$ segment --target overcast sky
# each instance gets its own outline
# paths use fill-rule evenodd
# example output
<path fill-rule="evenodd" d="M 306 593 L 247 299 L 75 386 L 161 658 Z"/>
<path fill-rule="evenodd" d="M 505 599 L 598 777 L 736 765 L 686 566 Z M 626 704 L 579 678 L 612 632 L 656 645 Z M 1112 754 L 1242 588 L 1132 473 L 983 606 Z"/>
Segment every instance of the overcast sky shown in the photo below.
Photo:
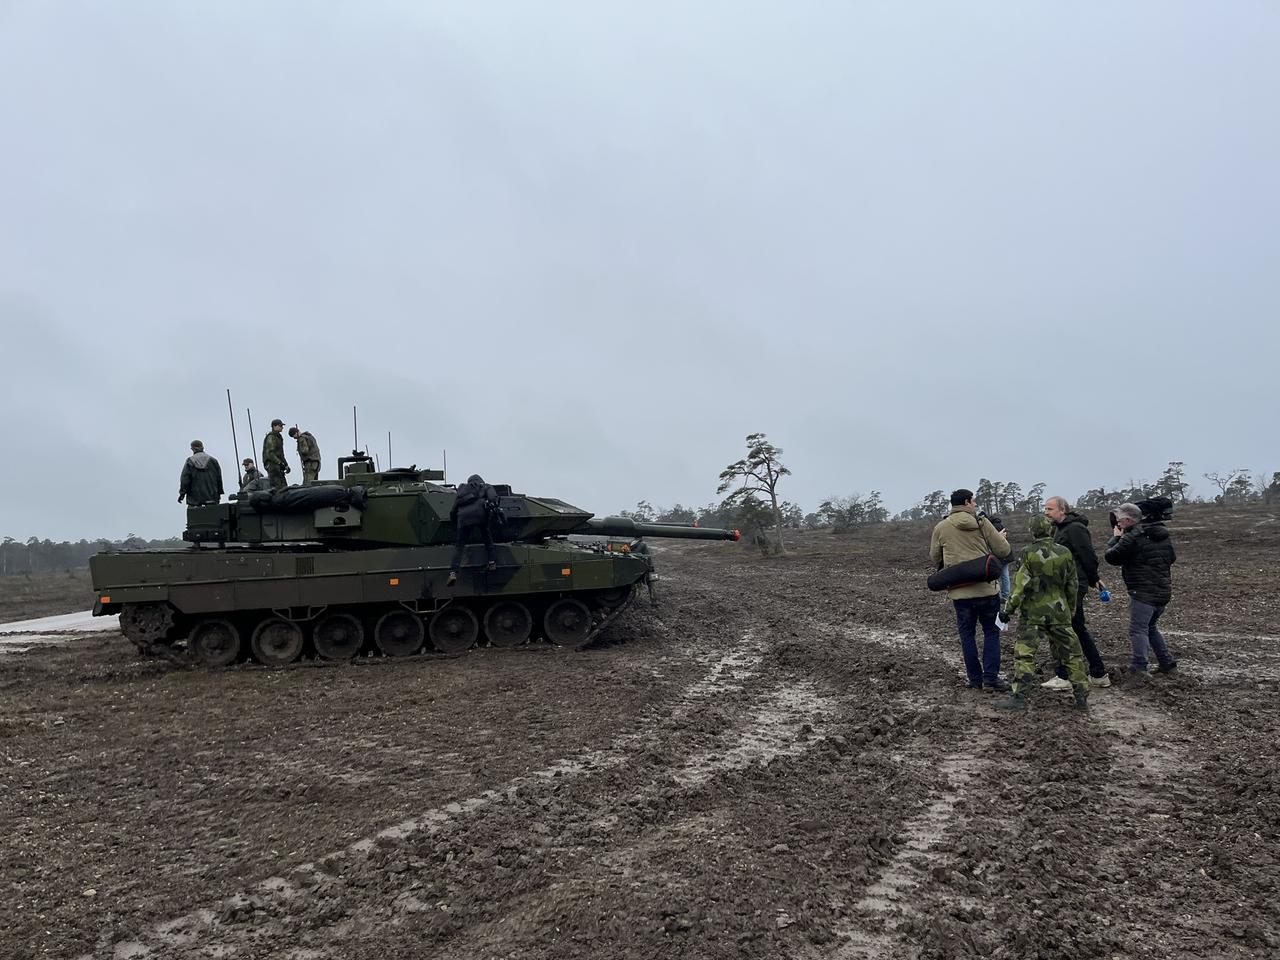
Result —
<path fill-rule="evenodd" d="M 1185 459 L 1191 475 L 1238 466 L 1279 471 L 1276 379 L 1279 339 L 1280 6 L 1270 3 L 563 2 L 0 2 L 0 315 L 6 467 L 0 474 L 0 534 L 60 538 L 175 535 L 185 521 L 176 486 L 189 441 L 197 437 L 235 474 L 224 389 L 233 390 L 241 456 L 257 448 L 272 416 L 314 431 L 329 473 L 351 443 L 351 404 L 359 404 L 361 436 L 385 462 L 388 429 L 397 461 L 437 466 L 446 447 L 451 481 L 472 473 L 609 514 L 636 502 L 706 504 L 749 431 L 765 430 L 794 472 L 782 492 L 809 511 L 824 497 L 880 489 L 893 509 L 986 476 L 1067 493 L 1157 476 L 1168 459 Z"/>

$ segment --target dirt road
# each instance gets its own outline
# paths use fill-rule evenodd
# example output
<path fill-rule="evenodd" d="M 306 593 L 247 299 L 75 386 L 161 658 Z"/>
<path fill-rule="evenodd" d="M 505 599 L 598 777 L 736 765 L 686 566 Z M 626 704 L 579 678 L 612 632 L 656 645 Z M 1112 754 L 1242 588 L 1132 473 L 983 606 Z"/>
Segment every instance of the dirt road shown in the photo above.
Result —
<path fill-rule="evenodd" d="M 634 605 L 593 649 L 478 650 L 465 657 L 336 667 L 203 672 L 140 659 L 117 633 L 88 634 L 0 659 L 0 815 L 9 829 L 0 854 L 0 957 L 306 958 L 659 957 L 1260 957 L 1280 952 L 1280 768 L 1272 747 L 1280 733 L 1280 648 L 1274 568 L 1280 525 L 1244 513 L 1179 532 L 1178 594 L 1167 618 L 1182 667 L 1172 677 L 1097 691 L 1090 719 L 1069 711 L 1069 697 L 1038 693 L 1027 715 L 998 716 L 986 695 L 964 689 L 949 606 L 921 589 L 924 527 L 890 525 L 850 539 L 808 534 L 786 558 L 761 559 L 744 546 L 679 542 L 659 551 L 661 606 Z M 1104 657 L 1113 669 L 1124 667 L 1123 602 L 1089 608 Z"/>

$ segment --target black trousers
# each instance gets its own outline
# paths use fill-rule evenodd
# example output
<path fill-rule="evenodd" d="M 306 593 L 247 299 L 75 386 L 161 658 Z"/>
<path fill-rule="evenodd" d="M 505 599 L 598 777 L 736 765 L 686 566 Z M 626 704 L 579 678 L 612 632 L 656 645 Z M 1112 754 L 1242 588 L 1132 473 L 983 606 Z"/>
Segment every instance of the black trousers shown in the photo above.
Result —
<path fill-rule="evenodd" d="M 1082 651 L 1088 663 L 1090 676 L 1097 678 L 1106 676 L 1106 668 L 1101 658 L 1096 645 L 1085 623 L 1084 608 L 1084 590 L 1078 596 L 1076 609 L 1072 621 L 1072 628 L 1079 639 Z M 1057 676 L 1063 679 L 1070 679 L 1068 672 L 1064 666 L 1057 666 Z"/>
<path fill-rule="evenodd" d="M 450 568 L 452 572 L 457 573 L 460 568 L 465 547 L 473 540 L 474 533 L 479 532 L 482 536 L 486 549 L 487 563 L 497 563 L 496 551 L 490 524 L 486 522 L 478 524 L 459 525 Z"/>

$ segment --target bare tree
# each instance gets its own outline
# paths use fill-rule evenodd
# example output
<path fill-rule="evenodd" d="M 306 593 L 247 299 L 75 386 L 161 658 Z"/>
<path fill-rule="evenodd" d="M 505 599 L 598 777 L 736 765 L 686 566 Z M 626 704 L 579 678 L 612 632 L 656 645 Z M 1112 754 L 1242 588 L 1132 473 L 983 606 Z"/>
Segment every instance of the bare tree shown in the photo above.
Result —
<path fill-rule="evenodd" d="M 724 469 L 719 476 L 720 483 L 716 494 L 722 494 L 738 485 L 725 500 L 726 504 L 755 498 L 759 494 L 766 494 L 772 507 L 778 542 L 779 551 L 784 550 L 782 514 L 776 488 L 782 478 L 792 472 L 780 462 L 781 449 L 769 442 L 762 431 L 746 436 L 747 455 Z"/>

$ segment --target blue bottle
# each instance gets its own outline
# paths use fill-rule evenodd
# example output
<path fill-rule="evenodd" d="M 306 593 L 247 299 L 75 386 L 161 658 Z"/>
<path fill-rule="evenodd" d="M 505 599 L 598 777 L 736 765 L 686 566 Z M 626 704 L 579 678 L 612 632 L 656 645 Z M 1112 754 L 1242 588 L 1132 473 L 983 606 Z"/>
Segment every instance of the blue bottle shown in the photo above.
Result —
<path fill-rule="evenodd" d="M 1103 603 L 1107 603 L 1111 600 L 1111 595 L 1108 589 L 1103 588 L 1099 592 L 1099 600 Z"/>

